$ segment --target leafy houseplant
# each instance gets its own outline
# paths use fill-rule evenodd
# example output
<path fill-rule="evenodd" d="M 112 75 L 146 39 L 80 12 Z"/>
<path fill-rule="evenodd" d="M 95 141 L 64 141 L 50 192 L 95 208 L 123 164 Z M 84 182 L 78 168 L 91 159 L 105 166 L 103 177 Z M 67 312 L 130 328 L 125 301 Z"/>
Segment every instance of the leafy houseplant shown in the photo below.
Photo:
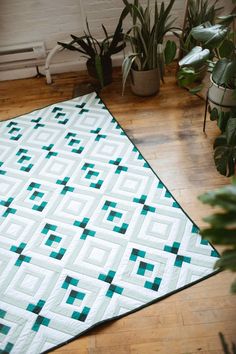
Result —
<path fill-rule="evenodd" d="M 202 202 L 208 204 L 222 208 L 222 212 L 218 212 L 204 219 L 208 223 L 211 225 L 208 228 L 201 231 L 202 236 L 215 244 L 227 246 L 227 249 L 222 253 L 222 257 L 216 262 L 215 267 L 223 270 L 228 269 L 234 272 L 236 271 L 236 179 L 234 178 L 231 185 L 226 186 L 220 189 L 203 194 L 199 198 Z M 236 279 L 231 286 L 231 291 L 236 294 Z"/>
<path fill-rule="evenodd" d="M 234 34 L 230 32 L 230 24 L 235 18 L 236 14 L 230 14 L 232 15 L 220 17 L 220 22 L 216 25 L 211 25 L 208 23 L 203 24 L 192 29 L 191 34 L 196 41 L 203 46 L 196 46 L 179 62 L 181 69 L 178 75 L 180 86 L 185 86 L 194 82 L 199 68 L 206 63 L 211 71 L 211 84 L 208 91 L 208 96 L 211 114 L 211 120 L 217 120 L 217 124 L 221 131 L 221 135 L 216 138 L 214 145 L 214 159 L 217 170 L 222 174 L 227 176 L 231 176 L 235 174 L 236 157 L 236 101 L 235 97 L 236 89 L 236 54 Z M 202 89 L 201 85 L 190 90 L 190 92 L 195 93 Z"/>
<path fill-rule="evenodd" d="M 199 196 L 199 198 L 202 202 L 214 206 L 219 207 L 223 210 L 203 219 L 209 224 L 208 228 L 201 230 L 201 236 L 217 245 L 224 245 L 228 248 L 222 253 L 222 257 L 216 262 L 215 267 L 221 270 L 229 269 L 234 272 L 236 271 L 236 180 L 234 177 L 232 184 L 217 190 L 211 191 Z M 236 354 L 236 344 L 231 342 L 232 353 L 228 344 L 225 339 L 223 334 L 220 331 L 219 335 L 223 351 L 226 354 Z M 236 279 L 231 286 L 231 292 L 236 295 Z"/>
<path fill-rule="evenodd" d="M 160 81 L 160 74 L 162 78 L 163 71 L 162 48 L 163 40 L 166 33 L 172 29 L 172 25 L 174 21 L 170 20 L 170 13 L 175 0 L 171 0 L 166 8 L 163 1 L 159 10 L 156 0 L 155 5 L 154 14 L 151 10 L 149 0 L 148 1 L 146 7 L 143 7 L 138 0 L 134 0 L 134 3 L 129 3 L 128 0 L 123 0 L 126 9 L 129 13 L 132 19 L 132 25 L 125 36 L 125 40 L 131 45 L 131 53 L 126 56 L 123 62 L 122 68 L 123 76 L 123 94 L 128 76 L 131 71 L 132 77 L 131 89 L 136 94 L 145 96 L 154 94 L 159 91 Z M 167 63 L 171 62 L 175 56 L 176 52 L 176 46 L 174 42 L 168 41 L 166 46 L 165 55 L 166 64 Z"/>
<path fill-rule="evenodd" d="M 79 37 L 72 35 L 71 34 L 72 40 L 70 43 L 66 43 L 58 42 L 63 48 L 81 53 L 87 60 L 87 68 L 90 76 L 94 77 L 99 80 L 101 87 L 108 84 L 112 82 L 112 63 L 111 56 L 119 52 L 124 49 L 125 43 L 123 40 L 123 32 L 122 25 L 123 21 L 127 14 L 127 10 L 123 9 L 116 28 L 113 35 L 108 35 L 107 30 L 103 24 L 102 27 L 105 37 L 102 41 L 97 40 L 91 33 L 87 20 L 86 19 L 87 29 L 87 33 L 85 32 L 83 36 Z"/>
<path fill-rule="evenodd" d="M 236 87 L 236 55 L 234 34 L 230 32 L 230 24 L 235 18 L 236 14 L 230 14 L 232 15 L 219 17 L 220 21 L 217 25 L 212 25 L 208 22 L 200 25 L 192 29 L 191 35 L 199 45 L 194 47 L 185 57 L 180 60 L 179 65 L 181 69 L 178 74 L 178 81 L 180 86 L 185 86 L 194 82 L 198 71 L 201 66 L 208 64 L 209 69 L 212 73 L 211 78 L 211 86 L 208 95 L 210 102 L 212 102 L 212 107 L 223 107 L 230 108 L 235 106 L 236 102 L 233 96 L 233 91 Z M 191 92 L 196 93 L 202 89 L 202 84 L 198 87 L 195 87 Z"/>
<path fill-rule="evenodd" d="M 221 131 L 221 135 L 216 138 L 214 144 L 214 159 L 217 170 L 223 175 L 228 177 L 232 176 L 236 174 L 236 111 L 232 110 L 229 112 L 225 112 L 223 111 L 219 112 L 215 107 L 211 113 L 211 120 L 217 120 L 217 124 Z"/>
<path fill-rule="evenodd" d="M 208 22 L 213 25 L 215 22 L 217 13 L 223 8 L 221 7 L 216 7 L 218 0 L 216 0 L 213 4 L 209 4 L 209 0 L 188 0 L 186 6 L 186 10 L 184 23 L 181 35 L 176 34 L 179 39 L 180 43 L 179 58 L 180 59 L 192 49 L 197 43 L 195 39 L 191 35 L 191 31 L 194 27 L 198 26 L 203 23 Z"/>

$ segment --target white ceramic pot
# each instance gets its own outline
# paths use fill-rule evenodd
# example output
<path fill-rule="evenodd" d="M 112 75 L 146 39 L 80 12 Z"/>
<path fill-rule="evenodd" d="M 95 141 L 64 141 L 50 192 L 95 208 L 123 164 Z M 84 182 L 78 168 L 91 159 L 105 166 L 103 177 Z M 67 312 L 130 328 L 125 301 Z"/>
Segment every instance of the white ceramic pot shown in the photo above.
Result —
<path fill-rule="evenodd" d="M 157 68 L 155 69 L 144 71 L 139 71 L 131 69 L 131 89 L 134 94 L 140 96 L 149 96 L 154 95 L 158 93 L 160 89 L 160 80 L 159 69 Z"/>
<path fill-rule="evenodd" d="M 214 83 L 214 82 L 210 76 L 211 85 L 208 92 L 209 104 L 211 109 L 215 108 L 219 109 L 223 111 L 229 111 L 232 107 L 236 107 L 236 100 L 234 96 L 233 95 L 233 91 L 235 90 L 231 89 L 225 88 Z"/>

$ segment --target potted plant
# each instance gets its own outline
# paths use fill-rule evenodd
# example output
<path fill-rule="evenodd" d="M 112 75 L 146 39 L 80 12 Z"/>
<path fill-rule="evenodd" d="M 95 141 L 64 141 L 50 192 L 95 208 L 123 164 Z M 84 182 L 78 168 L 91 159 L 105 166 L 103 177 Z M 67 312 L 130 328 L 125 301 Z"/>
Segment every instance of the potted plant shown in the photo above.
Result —
<path fill-rule="evenodd" d="M 125 36 L 125 40 L 131 45 L 131 52 L 125 58 L 122 65 L 123 81 L 123 94 L 128 76 L 131 72 L 131 89 L 134 94 L 143 96 L 147 96 L 155 94 L 159 91 L 160 85 L 160 79 L 163 75 L 163 54 L 162 47 L 165 34 L 169 31 L 173 29 L 172 25 L 174 21 L 170 20 L 170 13 L 175 0 L 171 0 L 166 8 L 163 1 L 159 10 L 156 0 L 155 5 L 154 14 L 151 10 L 149 1 L 147 2 L 147 6 L 143 7 L 139 2 L 139 0 L 134 0 L 134 3 L 130 3 L 126 0 L 123 0 L 125 7 L 131 16 L 132 20 L 132 25 Z M 174 42 L 168 41 L 166 46 L 164 55 L 167 63 L 171 62 L 175 56 L 176 52 L 176 45 Z"/>
<path fill-rule="evenodd" d="M 224 7 L 216 7 L 218 0 L 216 0 L 213 4 L 209 4 L 209 0 L 188 0 L 186 3 L 186 8 L 183 27 L 181 35 L 175 32 L 175 34 L 179 39 L 179 50 L 178 61 L 185 55 L 189 52 L 197 45 L 197 41 L 193 37 L 191 34 L 193 28 L 207 22 L 214 26 L 217 13 Z M 195 68 L 195 73 L 194 82 L 201 82 L 206 75 L 208 65 L 205 63 Z M 182 71 L 182 67 L 177 74 L 177 77 L 181 76 Z M 185 72 L 186 76 L 188 74 Z"/>
<path fill-rule="evenodd" d="M 217 13 L 224 7 L 215 7 L 219 0 L 216 0 L 213 4 L 209 4 L 209 0 L 188 0 L 186 3 L 185 17 L 182 31 L 181 35 L 174 33 L 179 39 L 180 44 L 179 53 L 179 60 L 193 48 L 197 45 L 196 41 L 191 35 L 191 31 L 194 27 L 198 26 L 203 23 L 210 22 L 213 26 L 215 23 Z"/>
<path fill-rule="evenodd" d="M 178 80 L 181 87 L 192 83 L 195 81 L 199 68 L 207 63 L 209 69 L 212 73 L 210 80 L 211 82 L 208 93 L 211 109 L 215 107 L 221 110 L 231 110 L 231 108 L 236 106 L 235 94 L 236 84 L 236 52 L 234 34 L 230 32 L 230 24 L 235 18 L 236 14 L 230 14 L 232 15 L 219 17 L 220 22 L 216 25 L 212 25 L 209 23 L 205 23 L 193 28 L 191 32 L 191 35 L 200 45 L 193 48 L 185 57 L 180 60 L 179 65 L 181 69 L 178 75 Z M 202 85 L 201 85 L 191 90 L 194 94 L 202 89 Z"/>
<path fill-rule="evenodd" d="M 123 21 L 127 14 L 127 9 L 123 9 L 116 28 L 113 35 L 109 35 L 104 25 L 101 26 L 104 32 L 105 38 L 101 41 L 95 38 L 91 33 L 87 19 L 86 21 L 87 27 L 87 31 L 83 36 L 79 37 L 71 34 L 72 40 L 70 43 L 66 43 L 58 42 L 63 48 L 81 53 L 87 60 L 86 64 L 89 75 L 95 78 L 99 81 L 101 87 L 110 84 L 112 81 L 112 61 L 111 56 L 123 50 L 126 44 L 123 39 L 123 32 L 122 25 Z"/>

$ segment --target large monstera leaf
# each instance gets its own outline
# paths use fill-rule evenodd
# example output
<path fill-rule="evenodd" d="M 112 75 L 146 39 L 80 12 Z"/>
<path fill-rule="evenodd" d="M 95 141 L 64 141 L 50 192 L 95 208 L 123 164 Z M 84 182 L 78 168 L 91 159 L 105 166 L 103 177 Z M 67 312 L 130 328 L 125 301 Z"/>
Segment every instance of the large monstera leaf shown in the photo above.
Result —
<path fill-rule="evenodd" d="M 209 48 L 214 48 L 219 46 L 226 36 L 229 30 L 228 28 L 223 25 L 219 25 L 219 24 L 210 26 L 207 24 L 202 24 L 192 29 L 191 33 L 194 39 L 204 44 L 204 46 L 208 47 Z"/>
<path fill-rule="evenodd" d="M 214 82 L 218 85 L 221 85 L 225 87 L 229 87 L 231 82 L 233 87 L 235 79 L 236 79 L 236 60 L 231 60 L 224 58 L 217 62 L 213 70 L 212 74 L 212 78 Z"/>
<path fill-rule="evenodd" d="M 187 66 L 191 66 L 195 67 L 202 64 L 209 58 L 210 54 L 210 53 L 209 49 L 204 49 L 200 46 L 196 46 L 185 56 L 179 61 L 179 66 L 182 67 Z"/>

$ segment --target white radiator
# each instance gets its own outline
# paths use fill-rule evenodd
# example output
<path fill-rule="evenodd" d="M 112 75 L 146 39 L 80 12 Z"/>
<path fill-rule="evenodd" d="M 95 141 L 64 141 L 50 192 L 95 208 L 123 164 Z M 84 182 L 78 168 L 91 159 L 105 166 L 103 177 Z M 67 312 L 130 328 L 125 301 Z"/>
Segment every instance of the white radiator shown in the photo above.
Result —
<path fill-rule="evenodd" d="M 35 42 L 31 43 L 26 43 L 10 46 L 0 46 L 0 71 L 23 68 L 31 67 L 45 63 L 46 53 L 44 42 Z"/>

